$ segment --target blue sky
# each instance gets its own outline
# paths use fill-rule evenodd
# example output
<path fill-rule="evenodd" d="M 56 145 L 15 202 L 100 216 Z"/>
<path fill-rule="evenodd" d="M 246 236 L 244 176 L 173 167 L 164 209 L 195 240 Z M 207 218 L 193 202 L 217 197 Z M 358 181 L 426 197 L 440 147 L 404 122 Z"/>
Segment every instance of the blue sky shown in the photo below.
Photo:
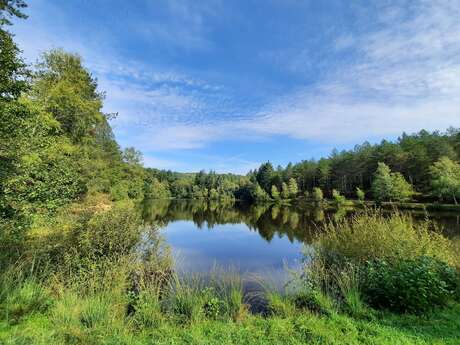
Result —
<path fill-rule="evenodd" d="M 106 91 L 105 111 L 120 113 L 112 123 L 118 141 L 123 147 L 134 146 L 143 152 L 146 166 L 183 171 L 213 169 L 219 172 L 245 173 L 268 159 L 276 165 L 329 155 L 332 148 L 350 148 L 365 140 L 373 142 L 397 137 L 402 131 L 413 132 L 423 128 L 431 130 L 460 125 L 460 0 L 393 1 L 241 0 L 164 1 L 82 0 L 56 1 L 30 0 L 27 21 L 17 21 L 12 29 L 27 61 L 34 62 L 42 51 L 57 47 L 81 54 L 86 65 L 99 80 L 100 89 Z"/>

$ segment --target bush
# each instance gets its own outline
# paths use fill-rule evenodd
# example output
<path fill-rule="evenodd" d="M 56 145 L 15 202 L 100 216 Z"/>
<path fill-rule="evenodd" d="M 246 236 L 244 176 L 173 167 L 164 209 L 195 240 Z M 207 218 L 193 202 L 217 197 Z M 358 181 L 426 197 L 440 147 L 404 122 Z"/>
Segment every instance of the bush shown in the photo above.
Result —
<path fill-rule="evenodd" d="M 89 221 L 85 230 L 80 237 L 79 246 L 82 254 L 93 257 L 103 257 L 108 258 L 113 257 L 117 257 L 131 253 L 131 252 L 139 240 L 140 236 L 140 226 L 141 222 L 137 213 L 131 204 L 127 203 L 122 203 L 109 210 L 104 212 L 96 213 Z"/>
<path fill-rule="evenodd" d="M 313 200 L 318 203 L 321 203 L 323 200 L 324 199 L 322 190 L 319 188 L 315 187 L 314 189 L 313 187 L 312 196 Z"/>
<path fill-rule="evenodd" d="M 364 201 L 365 199 L 365 192 L 358 187 L 356 189 L 356 194 L 359 201 Z"/>
<path fill-rule="evenodd" d="M 334 200 L 337 205 L 343 205 L 346 200 L 345 196 L 341 195 L 340 192 L 335 189 L 333 189 L 332 192 L 332 196 Z"/>
<path fill-rule="evenodd" d="M 455 269 L 440 261 L 430 257 L 423 256 L 412 260 L 404 260 L 391 264 L 384 260 L 379 260 L 368 263 L 365 270 L 362 289 L 366 299 L 371 306 L 386 309 L 397 312 L 403 312 L 420 313 L 425 312 L 436 307 L 445 305 L 454 295 L 458 286 L 459 279 L 458 274 Z"/>
<path fill-rule="evenodd" d="M 135 324 L 139 329 L 146 328 L 155 328 L 160 325 L 164 318 L 162 313 L 160 300 L 157 292 L 147 291 L 143 291 L 138 295 L 134 305 L 134 309 L 133 320 Z"/>
<path fill-rule="evenodd" d="M 441 306 L 457 296 L 459 289 L 459 278 L 455 266 L 459 264 L 456 251 L 452 242 L 443 236 L 427 221 L 415 223 L 411 217 L 397 212 L 385 218 L 380 211 L 365 210 L 362 214 L 354 215 L 351 219 L 328 223 L 313 245 L 313 253 L 308 254 L 310 260 L 306 260 L 305 280 L 315 289 L 333 298 L 352 315 L 364 315 L 367 309 L 361 302 L 361 298 L 374 307 L 400 312 L 421 313 L 435 306 Z"/>
<path fill-rule="evenodd" d="M 362 213 L 357 214 L 348 219 L 344 219 L 338 222 L 328 222 L 323 232 L 319 234 L 313 246 L 317 255 L 323 259 L 327 265 L 337 265 L 342 266 L 349 262 L 360 265 L 373 260 L 381 259 L 391 262 L 402 260 L 414 259 L 423 256 L 436 258 L 451 265 L 455 266 L 458 260 L 457 255 L 451 241 L 442 235 L 429 221 L 415 222 L 410 215 L 406 215 L 396 212 L 386 217 L 379 211 L 367 210 Z"/>
<path fill-rule="evenodd" d="M 332 300 L 327 295 L 315 290 L 309 290 L 298 294 L 293 297 L 293 302 L 296 308 L 304 310 L 308 310 L 315 313 L 328 316 L 334 309 L 334 304 Z"/>

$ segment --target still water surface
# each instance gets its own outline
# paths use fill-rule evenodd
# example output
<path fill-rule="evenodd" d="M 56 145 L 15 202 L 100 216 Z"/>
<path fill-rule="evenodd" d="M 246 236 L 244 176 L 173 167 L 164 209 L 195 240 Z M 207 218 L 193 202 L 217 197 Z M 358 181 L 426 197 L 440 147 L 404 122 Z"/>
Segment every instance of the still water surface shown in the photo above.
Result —
<path fill-rule="evenodd" d="M 326 210 L 304 203 L 292 205 L 251 205 L 235 203 L 177 200 L 157 200 L 144 203 L 144 218 L 148 221 L 159 223 L 162 227 L 162 234 L 172 249 L 178 272 L 208 273 L 216 266 L 239 271 L 242 275 L 255 274 L 263 278 L 275 281 L 283 280 L 286 275 L 286 267 L 297 268 L 301 262 L 303 248 L 311 243 L 313 235 L 320 230 L 325 221 L 349 216 L 354 210 Z M 450 213 L 433 213 L 428 216 L 444 228 L 447 236 L 451 237 L 460 235 L 459 215 Z M 428 214 L 414 213 L 415 218 L 424 219 Z"/>

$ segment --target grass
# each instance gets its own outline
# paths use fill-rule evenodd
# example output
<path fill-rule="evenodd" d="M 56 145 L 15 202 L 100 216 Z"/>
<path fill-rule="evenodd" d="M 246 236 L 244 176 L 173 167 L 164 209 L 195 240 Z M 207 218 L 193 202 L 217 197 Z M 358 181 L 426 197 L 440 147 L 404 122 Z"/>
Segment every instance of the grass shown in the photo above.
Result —
<path fill-rule="evenodd" d="M 17 324 L 11 325 L 4 322 L 0 322 L 0 343 L 5 344 L 171 344 L 335 344 L 375 344 L 379 345 L 410 344 L 443 344 L 456 345 L 460 336 L 460 308 L 458 304 L 423 317 L 404 315 L 399 316 L 392 314 L 378 312 L 359 318 L 336 312 L 327 316 L 309 312 L 301 309 L 293 309 L 286 315 L 273 315 L 269 317 L 250 315 L 238 321 L 208 318 L 203 318 L 191 323 L 179 323 L 167 316 L 156 323 L 139 328 L 131 320 L 117 313 L 110 313 L 112 307 L 107 300 L 95 299 L 87 300 L 80 307 L 77 300 L 71 298 L 62 304 L 57 303 L 49 313 L 35 313 Z"/>

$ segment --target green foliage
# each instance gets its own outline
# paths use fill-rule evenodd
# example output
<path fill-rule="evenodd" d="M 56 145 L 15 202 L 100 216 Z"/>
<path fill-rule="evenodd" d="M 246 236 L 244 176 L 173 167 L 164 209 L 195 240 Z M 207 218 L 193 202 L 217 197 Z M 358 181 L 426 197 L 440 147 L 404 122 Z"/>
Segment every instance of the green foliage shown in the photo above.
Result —
<path fill-rule="evenodd" d="M 409 181 L 415 190 L 426 198 L 430 197 L 432 177 L 430 171 L 430 167 L 443 156 L 458 162 L 460 158 L 460 134 L 458 129 L 450 128 L 446 132 L 442 133 L 436 131 L 431 133 L 424 130 L 410 135 L 404 133 L 394 143 L 384 140 L 378 144 L 373 145 L 366 143 L 357 146 L 352 150 L 339 152 L 335 149 L 329 157 L 318 160 L 304 160 L 296 164 L 289 163 L 285 168 L 279 167 L 275 171 L 270 163 L 264 163 L 255 171 L 250 172 L 248 176 L 253 183 L 257 181 L 269 194 L 271 185 L 275 185 L 280 188 L 283 182 L 289 184 L 291 178 L 295 180 L 301 194 L 315 187 L 320 187 L 325 194 L 330 195 L 333 189 L 340 190 L 342 194 L 348 198 L 355 195 L 356 187 L 366 191 L 371 190 L 375 172 L 379 162 L 385 163 L 394 170 L 394 178 L 391 184 L 394 188 L 396 195 L 389 194 L 387 200 L 407 200 L 412 196 L 411 189 L 403 180 L 402 176 Z"/>
<path fill-rule="evenodd" d="M 252 198 L 257 201 L 261 201 L 268 200 L 270 199 L 270 195 L 266 192 L 261 187 L 258 183 L 256 183 L 252 193 L 251 194 Z"/>
<path fill-rule="evenodd" d="M 20 96 L 22 92 L 26 91 L 29 87 L 26 79 L 28 72 L 23 61 L 19 56 L 20 51 L 14 42 L 10 33 L 1 29 L 0 30 L 0 101 L 6 101 L 16 99 Z M 3 20 L 0 14 L 0 22 Z"/>
<path fill-rule="evenodd" d="M 442 157 L 430 167 L 430 172 L 432 176 L 431 184 L 433 193 L 440 199 L 452 199 L 457 205 L 457 198 L 460 198 L 460 164 L 455 162 L 451 160 L 447 157 Z"/>
<path fill-rule="evenodd" d="M 313 244 L 314 251 L 309 254 L 310 261 L 305 270 L 307 284 L 339 300 L 345 311 L 357 317 L 366 313 L 362 300 L 366 300 L 371 306 L 401 312 L 425 312 L 431 307 L 442 306 L 453 299 L 458 290 L 459 276 L 455 268 L 459 264 L 455 248 L 452 242 L 433 229 L 428 221 L 415 223 L 411 217 L 395 213 L 385 218 L 380 212 L 366 210 L 361 214 L 354 215 L 351 219 L 328 223 Z"/>
<path fill-rule="evenodd" d="M 365 199 L 365 192 L 358 187 L 356 189 L 356 195 L 359 201 L 364 201 Z"/>
<path fill-rule="evenodd" d="M 81 59 L 79 56 L 65 52 L 61 50 L 53 50 L 42 55 L 42 59 L 37 66 L 38 70 L 34 76 L 34 81 L 32 91 L 32 95 L 37 102 L 42 105 L 45 110 L 54 116 L 55 119 L 60 122 L 62 130 L 75 142 L 81 142 L 85 137 L 94 136 L 96 127 L 103 122 L 104 117 L 101 112 L 103 95 L 97 92 L 97 84 L 90 74 L 82 65 Z"/>
<path fill-rule="evenodd" d="M 277 185 L 272 185 L 271 190 L 271 195 L 273 199 L 278 200 L 280 199 L 280 194 L 277 187 L 275 186 Z"/>
<path fill-rule="evenodd" d="M 273 183 L 274 171 L 272 164 L 269 162 L 262 164 L 258 170 L 255 175 L 256 180 L 261 187 L 268 193 L 272 192 L 271 191 L 271 187 Z"/>
<path fill-rule="evenodd" d="M 115 258 L 124 255 L 129 254 L 139 240 L 140 232 L 140 220 L 138 214 L 131 205 L 120 204 L 115 206 L 109 210 L 96 213 L 90 218 L 85 227 L 76 233 L 77 238 L 78 254 L 82 258 L 88 258 L 90 261 L 98 258 Z"/>
<path fill-rule="evenodd" d="M 296 198 L 298 193 L 298 186 L 296 181 L 294 178 L 290 178 L 288 183 L 289 193 L 290 197 L 292 198 Z"/>
<path fill-rule="evenodd" d="M 362 264 L 373 260 L 382 259 L 392 262 L 408 259 L 414 259 L 421 256 L 427 256 L 435 258 L 452 265 L 457 265 L 457 256 L 450 240 L 444 236 L 428 221 L 417 222 L 409 215 L 394 213 L 388 217 L 377 211 L 365 210 L 363 213 L 359 213 L 348 219 L 344 219 L 337 223 L 330 222 L 326 224 L 325 229 L 318 235 L 314 246 L 322 257 L 329 263 L 351 262 Z"/>
<path fill-rule="evenodd" d="M 342 194 L 341 196 L 340 192 L 334 189 L 332 191 L 332 196 L 334 200 L 335 203 L 339 206 L 344 204 L 346 200 L 346 199 Z"/>
<path fill-rule="evenodd" d="M 0 25 L 10 25 L 12 24 L 10 20 L 11 17 L 23 18 L 23 19 L 28 17 L 22 12 L 22 9 L 26 8 L 27 4 L 22 0 L 0 0 Z"/>
<path fill-rule="evenodd" d="M 146 198 L 155 199 L 166 199 L 171 197 L 171 193 L 168 185 L 167 182 L 162 183 L 156 178 L 152 178 L 148 177 L 146 178 L 144 195 Z M 212 197 L 216 197 L 215 193 Z"/>
<path fill-rule="evenodd" d="M 411 198 L 414 193 L 412 186 L 408 183 L 400 173 L 392 173 L 390 169 L 386 164 L 382 163 L 378 163 L 378 166 L 374 176 L 374 180 L 372 184 L 372 189 L 373 195 L 376 201 L 407 201 Z"/>
<path fill-rule="evenodd" d="M 460 279 L 458 272 L 453 268 L 445 263 L 430 257 L 422 256 L 411 260 L 402 260 L 392 264 L 382 260 L 373 261 L 368 263 L 365 270 L 363 281 L 363 291 L 368 302 L 374 307 L 387 309 L 398 312 L 422 313 L 437 307 L 444 306 L 451 300 L 458 286 Z"/>
<path fill-rule="evenodd" d="M 6 166 L 2 179 L 0 200 L 4 209 L 10 208 L 19 212 L 32 213 L 42 208 L 52 210 L 77 198 L 84 193 L 86 189 L 78 162 L 80 156 L 77 148 L 72 145 L 66 138 L 59 135 L 59 125 L 47 114 L 42 112 L 29 102 L 17 102 L 5 106 L 0 113 L 0 119 L 9 125 L 4 127 L 5 132 L 0 141 L 3 155 L 2 165 Z"/>
<path fill-rule="evenodd" d="M 317 187 L 315 187 L 314 189 L 313 187 L 312 196 L 313 200 L 317 203 L 321 203 L 322 202 L 324 198 L 323 193 L 321 189 Z"/>
<path fill-rule="evenodd" d="M 31 279 L 21 282 L 17 285 L 5 284 L 7 276 L 2 278 L 2 288 L 6 289 L 3 293 L 0 310 L 1 319 L 5 320 L 9 323 L 14 324 L 19 323 L 24 318 L 29 316 L 34 313 L 44 312 L 50 305 L 50 296 L 39 283 Z"/>
<path fill-rule="evenodd" d="M 141 329 L 148 328 L 155 328 L 159 326 L 165 318 L 163 314 L 162 315 L 161 303 L 158 292 L 153 292 L 149 290 L 141 291 L 139 295 L 136 297 L 134 315 L 133 313 L 132 318 L 137 328 Z"/>
<path fill-rule="evenodd" d="M 280 195 L 282 199 L 289 199 L 290 197 L 290 192 L 288 186 L 284 181 L 282 184 L 281 191 Z"/>
<path fill-rule="evenodd" d="M 129 148 L 124 149 L 122 153 L 122 157 L 123 161 L 131 165 L 142 165 L 143 163 L 143 156 L 141 152 L 132 147 L 127 147 Z"/>
<path fill-rule="evenodd" d="M 322 293 L 317 290 L 308 290 L 298 294 L 293 297 L 293 301 L 296 308 L 307 310 L 322 315 L 330 315 L 334 308 L 334 303 L 331 298 L 327 295 Z"/>
<path fill-rule="evenodd" d="M 279 293 L 275 292 L 268 292 L 265 297 L 267 299 L 268 307 L 270 314 L 285 318 L 295 314 L 295 309 L 296 307 L 293 302 L 292 299 Z"/>

